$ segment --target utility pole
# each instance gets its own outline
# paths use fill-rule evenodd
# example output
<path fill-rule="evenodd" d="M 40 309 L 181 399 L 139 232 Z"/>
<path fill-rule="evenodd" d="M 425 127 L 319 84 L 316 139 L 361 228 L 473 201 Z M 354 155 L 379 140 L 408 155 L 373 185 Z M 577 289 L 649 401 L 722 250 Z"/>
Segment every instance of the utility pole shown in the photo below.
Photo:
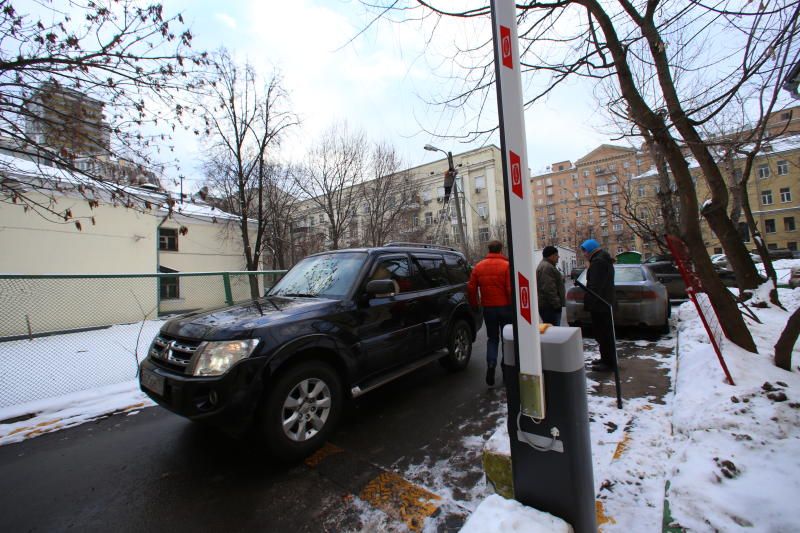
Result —
<path fill-rule="evenodd" d="M 458 194 L 457 178 L 457 171 L 454 165 L 452 152 L 443 150 L 426 143 L 423 149 L 430 151 L 438 151 L 446 154 L 448 161 L 448 172 L 446 182 L 452 179 L 452 192 L 456 207 L 457 223 L 462 245 L 462 249 L 466 257 L 468 262 L 471 262 L 470 254 L 462 217 L 461 205 Z"/>

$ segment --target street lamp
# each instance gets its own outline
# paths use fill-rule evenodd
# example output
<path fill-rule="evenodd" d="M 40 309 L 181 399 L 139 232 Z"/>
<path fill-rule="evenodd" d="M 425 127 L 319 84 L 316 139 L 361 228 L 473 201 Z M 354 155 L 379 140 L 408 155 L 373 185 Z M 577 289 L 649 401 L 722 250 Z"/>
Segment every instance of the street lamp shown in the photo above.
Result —
<path fill-rule="evenodd" d="M 436 151 L 441 152 L 447 155 L 448 165 L 448 177 L 453 180 L 452 183 L 452 191 L 455 202 L 456 208 L 457 221 L 462 244 L 463 250 L 468 262 L 471 260 L 470 257 L 468 242 L 466 236 L 462 218 L 461 208 L 461 204 L 458 197 L 458 190 L 456 178 L 457 172 L 453 160 L 452 152 L 443 150 L 426 143 L 424 149 L 428 151 Z"/>

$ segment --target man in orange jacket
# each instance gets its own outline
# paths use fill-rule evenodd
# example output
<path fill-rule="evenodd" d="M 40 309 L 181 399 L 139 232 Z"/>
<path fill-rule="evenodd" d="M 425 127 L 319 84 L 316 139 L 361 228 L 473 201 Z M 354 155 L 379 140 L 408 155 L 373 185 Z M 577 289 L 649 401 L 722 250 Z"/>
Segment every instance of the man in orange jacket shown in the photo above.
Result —
<path fill-rule="evenodd" d="M 503 326 L 512 322 L 513 314 L 511 295 L 511 288 L 510 267 L 508 259 L 501 253 L 503 246 L 500 241 L 494 240 L 488 243 L 489 252 L 485 258 L 478 263 L 472 271 L 468 285 L 468 295 L 471 306 L 475 307 L 482 306 L 484 322 L 486 326 L 488 340 L 486 352 L 487 361 L 486 384 L 493 387 L 495 381 L 495 372 L 500 334 Z M 480 297 L 477 295 L 480 288 Z"/>

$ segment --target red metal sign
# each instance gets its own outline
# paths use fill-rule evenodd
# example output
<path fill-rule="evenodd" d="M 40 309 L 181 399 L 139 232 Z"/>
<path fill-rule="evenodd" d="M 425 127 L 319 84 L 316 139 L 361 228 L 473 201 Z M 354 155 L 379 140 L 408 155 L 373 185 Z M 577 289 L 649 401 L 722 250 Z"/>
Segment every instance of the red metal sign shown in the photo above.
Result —
<path fill-rule="evenodd" d="M 529 280 L 519 272 L 518 274 L 518 278 L 519 298 L 518 298 L 520 309 L 520 315 L 529 323 L 531 323 L 531 309 L 530 286 Z"/>
<path fill-rule="evenodd" d="M 665 239 L 686 285 L 686 291 L 696 308 L 727 379 L 730 384 L 735 385 L 721 353 L 721 348 L 723 341 L 723 330 L 717 314 L 697 275 L 687 247 L 684 241 L 673 235 L 665 235 Z"/>
<path fill-rule="evenodd" d="M 502 61 L 503 65 L 508 68 L 513 69 L 511 34 L 510 28 L 504 26 L 500 26 L 500 30 Z"/>
<path fill-rule="evenodd" d="M 523 187 L 522 184 L 522 176 L 521 161 L 519 155 L 512 151 L 509 151 L 510 166 L 510 170 L 512 185 L 512 192 L 521 199 L 524 199 Z"/>

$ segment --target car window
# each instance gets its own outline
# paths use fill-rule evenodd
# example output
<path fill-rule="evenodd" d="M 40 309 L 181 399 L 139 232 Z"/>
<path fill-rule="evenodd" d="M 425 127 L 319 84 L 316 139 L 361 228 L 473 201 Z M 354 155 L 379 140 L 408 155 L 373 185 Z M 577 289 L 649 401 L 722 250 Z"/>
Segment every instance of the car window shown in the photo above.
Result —
<path fill-rule="evenodd" d="M 366 258 L 366 253 L 333 253 L 307 257 L 295 266 L 270 290 L 269 295 L 276 296 L 296 296 L 341 298 L 349 293 L 354 284 Z"/>
<path fill-rule="evenodd" d="M 429 255 L 412 255 L 412 260 L 414 264 L 414 277 L 415 287 L 422 289 L 439 287 L 448 285 L 449 283 L 444 261 L 441 256 Z"/>
<path fill-rule="evenodd" d="M 450 282 L 456 284 L 461 283 L 465 283 L 469 280 L 469 275 L 466 261 L 462 256 L 450 255 L 444 255 L 447 272 L 449 276 Z"/>
<path fill-rule="evenodd" d="M 374 266 L 370 275 L 367 281 L 377 280 L 390 279 L 396 282 L 399 293 L 409 292 L 413 290 L 413 283 L 408 258 L 404 256 L 393 256 L 391 257 L 379 258 Z"/>
<path fill-rule="evenodd" d="M 645 275 L 643 269 L 640 267 L 636 268 L 626 267 L 615 267 L 615 283 L 620 282 L 632 282 L 645 281 Z"/>

